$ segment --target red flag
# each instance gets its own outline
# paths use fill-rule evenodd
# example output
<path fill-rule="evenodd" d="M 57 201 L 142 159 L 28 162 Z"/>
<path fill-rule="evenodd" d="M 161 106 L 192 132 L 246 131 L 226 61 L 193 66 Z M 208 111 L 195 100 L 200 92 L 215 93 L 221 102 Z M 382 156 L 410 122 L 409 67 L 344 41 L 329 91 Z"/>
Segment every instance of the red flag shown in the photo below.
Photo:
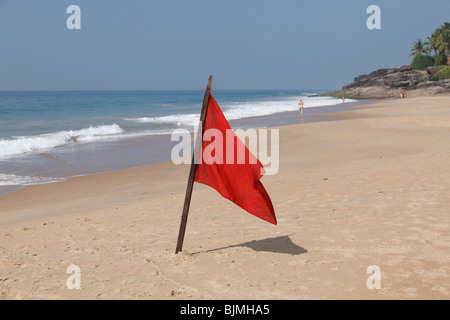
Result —
<path fill-rule="evenodd" d="M 202 145 L 202 151 L 203 159 L 202 163 L 197 165 L 195 181 L 205 184 L 215 189 L 224 197 L 230 200 L 250 213 L 264 220 L 276 225 L 277 223 L 272 203 L 270 198 L 260 180 L 265 173 L 263 166 L 238 138 L 227 121 L 214 98 L 210 95 L 206 119 L 204 125 L 204 133 Z"/>

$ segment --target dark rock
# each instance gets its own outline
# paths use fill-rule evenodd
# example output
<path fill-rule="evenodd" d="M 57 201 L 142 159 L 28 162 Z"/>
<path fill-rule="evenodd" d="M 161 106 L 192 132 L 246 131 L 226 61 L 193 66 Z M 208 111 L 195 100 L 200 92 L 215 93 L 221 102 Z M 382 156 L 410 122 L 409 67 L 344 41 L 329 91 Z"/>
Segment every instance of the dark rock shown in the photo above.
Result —
<path fill-rule="evenodd" d="M 412 87 L 416 87 L 419 84 L 425 82 L 431 81 L 432 79 L 433 78 L 429 76 L 427 72 L 423 71 L 410 71 L 412 72 L 408 72 L 408 77 Z"/>
<path fill-rule="evenodd" d="M 406 65 L 401 67 L 395 68 L 399 71 L 397 72 L 408 72 L 414 70 L 408 65 Z"/>
<path fill-rule="evenodd" d="M 425 82 L 420 83 L 416 86 L 418 89 L 422 88 L 426 88 L 435 87 L 437 85 L 435 81 L 427 81 Z"/>
<path fill-rule="evenodd" d="M 390 69 L 379 69 L 367 75 L 361 75 L 355 78 L 353 83 L 347 85 L 342 88 L 342 92 L 349 96 L 357 98 L 362 98 L 399 97 L 401 92 L 405 90 L 411 91 L 411 90 L 432 88 L 437 86 L 440 88 L 434 88 L 432 92 L 440 92 L 445 91 L 450 88 L 450 80 L 435 81 L 434 76 L 438 69 L 431 67 L 423 71 L 414 70 L 408 65 Z"/>
<path fill-rule="evenodd" d="M 383 78 L 383 82 L 385 86 L 397 88 L 400 87 L 409 87 L 410 85 L 409 78 L 407 74 L 405 73 L 394 73 L 387 75 Z"/>
<path fill-rule="evenodd" d="M 390 72 L 390 69 L 380 69 L 378 70 L 373 72 L 368 75 L 367 77 L 381 77 Z"/>
<path fill-rule="evenodd" d="M 449 89 L 450 89 L 450 79 L 443 79 L 445 80 L 440 80 L 436 82 L 436 85 Z"/>
<path fill-rule="evenodd" d="M 428 74 L 432 77 L 434 77 L 434 76 L 440 69 L 436 67 L 428 67 L 426 70 Z"/>

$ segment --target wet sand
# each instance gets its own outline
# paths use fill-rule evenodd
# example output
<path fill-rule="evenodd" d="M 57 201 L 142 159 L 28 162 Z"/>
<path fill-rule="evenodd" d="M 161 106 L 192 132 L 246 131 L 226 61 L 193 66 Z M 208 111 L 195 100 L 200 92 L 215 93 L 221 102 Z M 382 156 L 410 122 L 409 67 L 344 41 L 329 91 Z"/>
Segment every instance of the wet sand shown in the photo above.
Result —
<path fill-rule="evenodd" d="M 170 161 L 171 150 L 179 141 L 171 141 L 171 134 L 136 137 L 111 141 L 101 141 L 86 143 L 81 143 L 75 146 L 71 145 L 52 149 L 46 152 L 17 156 L 7 159 L 0 159 L 0 164 L 3 173 L 24 176 L 38 177 L 39 180 L 58 180 L 67 178 L 115 171 L 140 167 Z M 337 116 L 323 116 L 325 114 L 348 110 L 356 105 L 360 107 L 371 102 L 367 100 L 356 103 L 351 102 L 341 105 L 307 108 L 303 117 L 299 117 L 299 112 L 286 112 L 264 116 L 247 118 L 229 121 L 233 129 L 259 128 L 274 127 L 294 124 L 336 120 Z M 0 186 L 0 197 L 9 193 L 22 189 L 25 186 Z M 191 131 L 195 130 L 192 126 Z"/>

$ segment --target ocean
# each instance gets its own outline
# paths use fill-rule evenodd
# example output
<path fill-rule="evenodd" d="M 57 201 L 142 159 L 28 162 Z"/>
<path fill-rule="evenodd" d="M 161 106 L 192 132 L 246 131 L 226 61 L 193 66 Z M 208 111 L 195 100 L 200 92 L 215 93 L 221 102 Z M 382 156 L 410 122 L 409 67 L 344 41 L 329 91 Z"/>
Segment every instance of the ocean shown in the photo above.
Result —
<path fill-rule="evenodd" d="M 170 133 L 176 128 L 186 128 L 192 130 L 198 122 L 204 91 L 47 91 L 7 92 L 0 92 L 0 196 L 28 185 L 55 182 L 73 176 L 90 174 L 136 167 L 170 160 L 170 151 L 173 145 L 170 141 Z M 244 127 L 250 123 L 250 119 L 287 112 L 298 111 L 298 100 L 303 99 L 305 110 L 321 106 L 331 106 L 341 104 L 341 99 L 316 96 L 322 91 L 312 90 L 234 91 L 213 91 L 212 93 L 232 126 Z M 263 127 L 265 123 L 257 122 Z"/>

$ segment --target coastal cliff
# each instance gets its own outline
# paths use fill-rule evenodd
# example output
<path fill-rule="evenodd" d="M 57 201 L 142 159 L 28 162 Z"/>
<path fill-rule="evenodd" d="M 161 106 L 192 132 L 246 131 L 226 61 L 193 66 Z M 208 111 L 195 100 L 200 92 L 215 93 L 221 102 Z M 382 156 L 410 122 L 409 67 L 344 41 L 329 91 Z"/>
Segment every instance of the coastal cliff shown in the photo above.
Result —
<path fill-rule="evenodd" d="M 346 85 L 342 89 L 327 93 L 325 95 L 340 95 L 344 94 L 346 97 L 358 99 L 385 98 L 389 98 L 400 97 L 401 93 L 405 91 L 405 95 L 410 96 L 432 95 L 450 93 L 450 79 L 446 79 L 440 80 L 435 77 L 436 72 L 440 69 L 434 67 L 430 67 L 422 71 L 414 70 L 408 65 L 390 69 L 380 69 L 367 75 L 361 75 L 355 78 L 353 83 Z"/>

